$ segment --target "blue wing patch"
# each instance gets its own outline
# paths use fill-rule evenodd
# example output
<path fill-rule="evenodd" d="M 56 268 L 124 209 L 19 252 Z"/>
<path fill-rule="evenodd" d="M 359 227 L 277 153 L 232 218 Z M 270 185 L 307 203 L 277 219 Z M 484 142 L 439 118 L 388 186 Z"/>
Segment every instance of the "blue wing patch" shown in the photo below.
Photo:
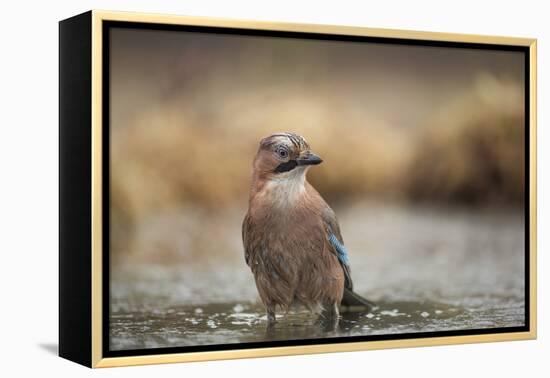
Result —
<path fill-rule="evenodd" d="M 345 265 L 349 265 L 349 259 L 347 251 L 343 244 L 337 239 L 335 235 L 331 233 L 328 239 L 329 241 L 335 249 L 337 253 L 339 261 Z"/>

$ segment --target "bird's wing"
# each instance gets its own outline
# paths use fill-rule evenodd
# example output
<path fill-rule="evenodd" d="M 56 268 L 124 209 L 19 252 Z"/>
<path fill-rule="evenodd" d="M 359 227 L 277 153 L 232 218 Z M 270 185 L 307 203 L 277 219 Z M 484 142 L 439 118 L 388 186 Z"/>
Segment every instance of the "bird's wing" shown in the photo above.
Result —
<path fill-rule="evenodd" d="M 248 240 L 250 229 L 250 218 L 248 213 L 247 213 L 243 221 L 242 228 L 242 236 L 243 244 L 245 252 L 245 261 L 250 267 L 250 260 L 252 251 L 251 251 L 250 247 L 249 238 Z"/>
<path fill-rule="evenodd" d="M 326 227 L 328 240 L 330 245 L 336 254 L 344 272 L 345 278 L 345 287 L 350 290 L 353 290 L 353 283 L 351 277 L 349 262 L 349 256 L 346 248 L 345 248 L 339 225 L 336 217 L 332 209 L 327 206 L 322 213 L 322 218 Z"/>
<path fill-rule="evenodd" d="M 341 264 L 343 264 L 347 266 L 349 266 L 349 257 L 347 251 L 345 247 L 338 239 L 335 235 L 334 233 L 330 233 L 328 237 L 328 239 L 330 243 L 336 251 L 337 252 L 337 256 Z"/>
<path fill-rule="evenodd" d="M 334 213 L 327 204 L 327 209 L 323 213 L 323 218 L 327 231 L 327 237 L 330 245 L 336 254 L 344 272 L 345 280 L 343 297 L 341 304 L 349 309 L 347 310 L 352 312 L 351 308 L 366 310 L 370 311 L 375 305 L 374 303 L 359 295 L 353 291 L 353 284 L 351 276 L 348 253 L 344 245 L 339 226 Z"/>

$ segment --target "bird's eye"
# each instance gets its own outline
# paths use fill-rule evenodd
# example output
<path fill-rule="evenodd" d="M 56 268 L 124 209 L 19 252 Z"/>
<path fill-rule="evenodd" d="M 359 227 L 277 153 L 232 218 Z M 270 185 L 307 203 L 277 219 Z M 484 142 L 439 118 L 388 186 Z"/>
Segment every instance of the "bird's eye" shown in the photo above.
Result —
<path fill-rule="evenodd" d="M 288 156 L 288 152 L 287 150 L 283 148 L 279 148 L 278 150 L 277 148 L 277 152 L 279 156 L 279 157 L 284 158 L 286 158 Z"/>

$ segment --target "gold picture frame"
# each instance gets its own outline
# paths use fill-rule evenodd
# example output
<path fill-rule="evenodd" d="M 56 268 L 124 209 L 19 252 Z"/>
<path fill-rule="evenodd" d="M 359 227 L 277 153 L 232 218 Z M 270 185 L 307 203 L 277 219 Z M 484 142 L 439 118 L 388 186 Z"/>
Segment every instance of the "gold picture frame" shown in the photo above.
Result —
<path fill-rule="evenodd" d="M 535 339 L 537 334 L 536 259 L 536 186 L 536 112 L 536 39 L 398 30 L 328 25 L 302 24 L 136 13 L 101 11 L 94 10 L 60 23 L 60 148 L 61 181 L 60 278 L 60 356 L 90 367 L 105 367 L 274 356 L 457 344 Z M 105 118 L 102 79 L 106 62 L 104 58 L 104 25 L 109 22 L 121 22 L 145 24 L 226 28 L 245 30 L 323 34 L 338 36 L 370 37 L 408 41 L 432 41 L 484 45 L 518 46 L 528 51 L 528 108 L 526 112 L 529 129 L 528 149 L 529 153 L 528 198 L 529 223 L 528 278 L 528 331 L 510 332 L 437 337 L 410 338 L 402 339 L 256 348 L 108 357 L 103 352 L 105 333 L 103 321 L 104 291 L 104 278 L 103 222 L 105 215 L 103 172 L 105 161 L 103 123 Z M 82 150 L 71 145 L 80 140 L 88 149 Z M 72 64 L 79 63 L 81 68 L 70 68 L 69 59 Z M 85 156 L 79 161 L 80 152 Z M 81 126 L 84 121 L 90 126 Z"/>

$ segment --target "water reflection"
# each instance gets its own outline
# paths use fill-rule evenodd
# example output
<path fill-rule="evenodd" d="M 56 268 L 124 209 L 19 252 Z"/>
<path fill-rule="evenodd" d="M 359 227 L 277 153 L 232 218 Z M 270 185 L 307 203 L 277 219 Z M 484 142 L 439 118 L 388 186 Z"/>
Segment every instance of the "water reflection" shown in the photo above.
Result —
<path fill-rule="evenodd" d="M 111 348 L 117 350 L 212 344 L 236 343 L 281 340 L 294 340 L 349 336 L 423 332 L 510 326 L 523 324 L 523 307 L 509 308 L 505 311 L 483 309 L 474 310 L 430 302 L 380 302 L 378 307 L 367 313 L 359 312 L 344 312 L 336 327 L 318 322 L 316 316 L 304 311 L 292 312 L 285 315 L 278 315 L 275 325 L 268 327 L 266 317 L 260 304 L 231 303 L 172 308 L 154 313 L 140 312 L 113 314 L 111 318 Z"/>

